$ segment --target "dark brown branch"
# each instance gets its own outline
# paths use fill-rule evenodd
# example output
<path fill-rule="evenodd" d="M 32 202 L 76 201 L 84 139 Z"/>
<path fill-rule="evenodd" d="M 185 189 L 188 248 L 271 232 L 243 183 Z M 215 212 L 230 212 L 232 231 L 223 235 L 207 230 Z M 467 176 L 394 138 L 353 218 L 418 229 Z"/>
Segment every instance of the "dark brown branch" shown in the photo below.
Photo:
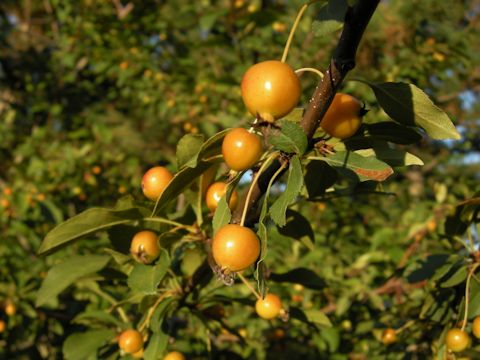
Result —
<path fill-rule="evenodd" d="M 371 18 L 380 0 L 359 0 L 354 7 L 349 7 L 346 14 L 342 33 L 338 44 L 328 69 L 325 73 L 323 78 L 318 85 L 310 101 L 303 118 L 300 123 L 310 142 L 324 115 L 348 72 L 355 67 L 355 57 L 357 49 L 365 29 Z M 270 179 L 273 175 L 281 166 L 280 161 L 274 161 L 260 177 L 258 182 L 253 189 L 250 199 L 249 204 L 247 204 L 248 214 L 245 225 L 250 226 L 257 221 L 257 210 L 259 201 L 267 189 L 268 184 Z M 240 222 L 244 206 L 245 198 L 242 203 L 233 214 L 232 222 L 236 223 Z"/>

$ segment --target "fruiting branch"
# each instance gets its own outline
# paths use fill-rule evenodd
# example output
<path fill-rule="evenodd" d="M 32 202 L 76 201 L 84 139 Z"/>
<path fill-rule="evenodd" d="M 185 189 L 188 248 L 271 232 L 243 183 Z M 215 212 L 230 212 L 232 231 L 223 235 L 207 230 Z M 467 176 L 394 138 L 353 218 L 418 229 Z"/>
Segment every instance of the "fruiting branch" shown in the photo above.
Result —
<path fill-rule="evenodd" d="M 342 33 L 338 44 L 328 69 L 325 73 L 323 78 L 319 83 L 311 99 L 304 115 L 301 121 L 301 125 L 307 135 L 309 141 L 311 144 L 313 136 L 336 93 L 348 72 L 355 67 L 355 57 L 357 49 L 365 29 L 371 18 L 380 0 L 359 0 L 354 7 L 349 7 L 346 14 Z M 257 181 L 249 192 L 249 200 L 247 205 L 249 217 L 245 221 L 246 226 L 252 225 L 256 220 L 258 216 L 257 211 L 258 202 L 267 189 L 270 178 L 277 172 L 281 165 L 280 161 L 276 160 L 259 176 Z M 238 209 L 243 209 L 246 202 L 244 198 L 241 206 L 233 213 L 232 222 L 239 223 L 242 216 L 242 211 Z"/>

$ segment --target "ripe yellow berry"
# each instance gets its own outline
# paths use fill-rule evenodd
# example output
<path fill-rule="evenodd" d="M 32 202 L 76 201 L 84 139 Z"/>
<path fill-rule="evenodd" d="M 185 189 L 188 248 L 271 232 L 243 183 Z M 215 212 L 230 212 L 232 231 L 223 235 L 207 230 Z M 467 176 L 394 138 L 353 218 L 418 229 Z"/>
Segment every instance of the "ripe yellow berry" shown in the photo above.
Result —
<path fill-rule="evenodd" d="M 251 114 L 264 120 L 271 122 L 286 115 L 292 111 L 298 103 L 301 95 L 301 85 L 298 77 L 292 68 L 284 62 L 273 60 L 258 63 L 250 67 L 243 76 L 241 83 L 241 88 L 242 98 L 246 107 Z"/>
<path fill-rule="evenodd" d="M 259 299 L 256 301 L 255 308 L 258 315 L 263 318 L 269 320 L 274 318 L 279 315 L 282 308 L 281 301 L 277 295 L 273 294 L 267 294 L 264 299 Z"/>
<path fill-rule="evenodd" d="M 362 114 L 362 105 L 360 101 L 354 97 L 350 95 L 342 93 L 337 93 L 322 120 L 320 126 L 325 132 L 331 136 L 341 139 L 350 138 L 359 128 L 362 121 L 361 112 Z"/>

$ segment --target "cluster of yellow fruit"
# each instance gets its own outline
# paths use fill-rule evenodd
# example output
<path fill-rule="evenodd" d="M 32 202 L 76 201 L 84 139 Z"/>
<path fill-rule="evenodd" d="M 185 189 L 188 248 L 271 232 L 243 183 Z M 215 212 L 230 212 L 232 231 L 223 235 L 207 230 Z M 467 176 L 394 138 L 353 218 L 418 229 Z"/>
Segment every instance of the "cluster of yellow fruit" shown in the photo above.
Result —
<path fill-rule="evenodd" d="M 465 350 L 471 344 L 471 340 L 469 335 L 464 329 L 456 328 L 451 328 L 447 333 L 445 339 L 445 343 L 448 349 L 453 352 L 461 352 Z M 397 340 L 397 331 L 391 328 L 384 329 L 382 336 L 382 342 L 386 345 L 394 344 Z M 472 324 L 472 332 L 474 336 L 478 339 L 480 339 L 480 316 L 476 316 Z"/>
<path fill-rule="evenodd" d="M 298 104 L 301 94 L 301 86 L 298 76 L 292 68 L 284 62 L 271 60 L 255 64 L 246 71 L 241 82 L 242 98 L 247 109 L 258 120 L 271 123 L 291 112 Z M 212 239 L 211 248 L 213 258 L 218 266 L 226 273 L 240 272 L 254 264 L 260 254 L 260 241 L 255 232 L 249 228 L 239 224 L 227 224 L 220 228 Z M 262 158 L 263 148 L 261 137 L 255 131 L 242 128 L 233 128 L 225 136 L 222 145 L 222 153 L 224 161 L 231 170 L 239 172 L 250 169 Z M 328 135 L 342 139 L 350 137 L 358 130 L 361 124 L 362 104 L 355 98 L 346 94 L 338 93 L 321 122 L 321 126 Z M 157 235 L 151 231 L 140 231 L 132 238 L 130 251 L 135 260 L 144 264 L 150 264 L 158 258 L 160 251 Z M 157 166 L 147 170 L 142 179 L 142 191 L 149 200 L 156 201 L 160 197 L 173 178 L 173 174 L 165 167 Z M 272 319 L 284 312 L 279 296 L 270 293 L 256 301 L 255 308 L 258 315 L 265 319 Z M 137 330 L 130 329 L 123 332 L 119 337 L 119 346 L 125 352 L 141 358 L 143 351 L 143 337 Z M 228 185 L 224 182 L 215 182 L 207 188 L 205 202 L 208 209 L 213 213 L 216 209 L 220 200 L 226 192 Z M 238 200 L 238 193 L 233 190 L 228 203 L 231 210 L 236 208 Z M 182 359 L 175 352 L 170 359 Z"/>

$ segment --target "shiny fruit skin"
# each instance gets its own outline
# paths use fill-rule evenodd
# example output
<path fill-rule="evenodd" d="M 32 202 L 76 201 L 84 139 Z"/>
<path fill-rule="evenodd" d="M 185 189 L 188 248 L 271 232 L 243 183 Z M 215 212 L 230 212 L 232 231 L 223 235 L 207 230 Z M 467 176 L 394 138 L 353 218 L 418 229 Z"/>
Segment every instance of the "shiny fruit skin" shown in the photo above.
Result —
<path fill-rule="evenodd" d="M 242 171 L 251 168 L 260 158 L 263 152 L 261 140 L 259 136 L 249 132 L 243 128 L 234 128 L 228 132 L 223 141 L 222 146 L 222 153 L 225 162 L 230 169 L 237 171 Z"/>
<path fill-rule="evenodd" d="M 269 320 L 274 318 L 278 316 L 282 307 L 280 298 L 274 294 L 267 294 L 264 299 L 259 299 L 256 301 L 255 308 L 257 313 L 261 318 Z"/>
<path fill-rule="evenodd" d="M 222 182 L 214 182 L 208 189 L 206 195 L 206 204 L 208 208 L 211 212 L 215 211 L 221 198 L 226 192 L 227 188 L 227 184 Z M 230 210 L 235 210 L 238 200 L 238 193 L 234 190 L 231 195 L 229 202 L 229 206 Z"/>
<path fill-rule="evenodd" d="M 127 353 L 132 354 L 139 352 L 143 347 L 143 338 L 140 332 L 134 329 L 129 329 L 122 332 L 119 337 L 118 342 L 120 349 Z"/>
<path fill-rule="evenodd" d="M 145 264 L 149 264 L 158 258 L 160 252 L 160 248 L 158 242 L 158 238 L 157 234 L 151 231 L 141 231 L 136 233 L 132 239 L 130 248 L 130 252 L 136 261 Z"/>
<path fill-rule="evenodd" d="M 472 326 L 472 330 L 473 334 L 476 338 L 480 339 L 480 316 L 476 316 L 474 320 Z"/>
<path fill-rule="evenodd" d="M 259 116 L 262 119 L 271 122 L 286 115 L 292 111 L 298 103 L 301 95 L 301 87 L 299 79 L 292 68 L 287 64 L 280 61 L 272 60 L 256 63 L 248 69 L 244 75 L 241 82 L 241 92 L 244 103 L 250 113 L 255 117 Z"/>
<path fill-rule="evenodd" d="M 388 329 L 385 329 L 382 335 L 382 341 L 384 345 L 389 345 L 394 343 L 397 341 L 397 337 L 396 332 L 395 330 L 391 328 L 386 328 Z"/>
<path fill-rule="evenodd" d="M 454 352 L 460 352 L 464 350 L 469 346 L 470 340 L 468 334 L 460 329 L 456 328 L 452 329 L 450 329 L 447 333 L 445 343 L 446 341 L 447 348 Z"/>
<path fill-rule="evenodd" d="M 325 132 L 331 136 L 341 139 L 345 139 L 351 137 L 360 127 L 362 120 L 361 116 L 362 106 L 361 102 L 353 96 L 342 93 L 337 93 L 322 120 L 320 125 Z"/>
<path fill-rule="evenodd" d="M 260 242 L 256 234 L 251 229 L 235 224 L 227 224 L 219 229 L 212 240 L 212 254 L 215 261 L 221 268 L 233 272 L 244 270 L 253 264 L 260 254 Z"/>
<path fill-rule="evenodd" d="M 173 351 L 169 353 L 162 359 L 165 360 L 185 360 L 185 356 L 180 352 L 176 351 Z"/>
<path fill-rule="evenodd" d="M 160 196 L 173 178 L 172 174 L 166 167 L 157 166 L 148 170 L 144 175 L 142 179 L 142 190 L 145 196 L 152 201 L 156 201 Z"/>

